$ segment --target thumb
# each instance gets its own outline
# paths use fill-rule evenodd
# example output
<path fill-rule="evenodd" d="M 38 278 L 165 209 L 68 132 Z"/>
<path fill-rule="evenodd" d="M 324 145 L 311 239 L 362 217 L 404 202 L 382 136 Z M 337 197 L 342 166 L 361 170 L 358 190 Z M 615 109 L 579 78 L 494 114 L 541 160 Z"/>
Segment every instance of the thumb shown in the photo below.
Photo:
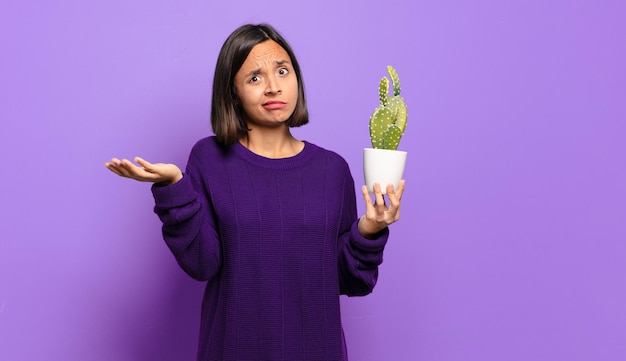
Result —
<path fill-rule="evenodd" d="M 134 160 L 145 169 L 151 168 L 152 166 L 153 165 L 149 162 L 145 160 L 140 157 L 135 157 Z"/>

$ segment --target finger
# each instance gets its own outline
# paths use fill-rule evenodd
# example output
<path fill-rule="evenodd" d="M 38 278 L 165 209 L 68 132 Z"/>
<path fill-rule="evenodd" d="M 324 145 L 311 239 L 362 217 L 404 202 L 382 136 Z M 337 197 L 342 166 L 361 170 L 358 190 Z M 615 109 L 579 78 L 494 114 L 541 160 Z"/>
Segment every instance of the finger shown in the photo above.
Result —
<path fill-rule="evenodd" d="M 391 184 L 387 184 L 386 189 L 387 195 L 393 195 L 395 196 L 394 184 L 390 183 Z"/>
<path fill-rule="evenodd" d="M 388 187 L 388 196 L 390 201 L 390 205 L 386 213 L 387 220 L 390 224 L 396 221 L 400 218 L 400 208 L 401 198 L 399 196 L 401 189 L 400 184 L 397 191 L 394 191 L 393 187 Z"/>
<path fill-rule="evenodd" d="M 397 207 L 395 204 L 392 208 L 393 214 L 392 218 L 394 223 L 400 219 L 400 208 L 401 198 L 402 198 L 405 187 L 405 180 L 401 180 L 398 185 L 398 189 L 395 193 L 397 197 Z"/>
<path fill-rule="evenodd" d="M 120 160 L 116 158 L 112 158 L 110 162 L 108 163 L 110 163 L 116 167 L 119 167 L 120 161 Z"/>
<path fill-rule="evenodd" d="M 123 160 L 120 160 L 118 168 L 119 168 L 123 171 L 127 172 L 131 170 L 133 166 L 133 165 L 130 161 L 126 159 L 121 159 Z"/>
<path fill-rule="evenodd" d="M 135 157 L 135 162 L 142 166 L 145 169 L 150 169 L 152 168 L 152 164 L 144 159 L 139 157 Z"/>
<path fill-rule="evenodd" d="M 363 185 L 362 185 L 361 189 L 365 204 L 366 205 L 366 209 L 370 209 L 372 206 L 372 200 L 367 188 L 367 186 Z"/>
<path fill-rule="evenodd" d="M 138 165 L 127 159 L 123 159 L 121 162 L 122 165 L 126 168 L 130 170 L 136 170 L 141 169 Z"/>
<path fill-rule="evenodd" d="M 111 171 L 119 176 L 124 176 L 121 173 L 114 164 L 107 162 L 106 164 L 105 162 L 105 167 Z"/>
<path fill-rule="evenodd" d="M 136 163 L 137 163 L 142 167 L 138 167 L 138 170 L 143 170 L 145 174 L 149 174 L 151 175 L 156 173 L 156 170 L 153 164 L 147 161 L 140 157 L 135 157 L 134 159 Z"/>
<path fill-rule="evenodd" d="M 116 158 L 112 158 L 111 163 L 112 165 L 115 169 L 117 174 L 123 177 L 129 177 L 129 175 L 127 170 L 124 166 L 123 160 L 120 160 Z"/>
<path fill-rule="evenodd" d="M 399 207 L 400 199 L 397 192 L 394 189 L 394 188 L 393 184 L 389 184 L 387 187 L 387 195 L 389 199 L 390 203 L 390 210 L 394 210 L 395 208 Z"/>
<path fill-rule="evenodd" d="M 405 188 L 405 180 L 400 180 L 398 188 L 396 192 L 396 196 L 397 195 L 399 200 L 401 199 Z"/>
<path fill-rule="evenodd" d="M 120 164 L 121 171 L 128 177 L 140 180 L 141 179 L 145 178 L 147 174 L 144 170 L 136 165 L 130 161 L 126 159 L 123 159 Z"/>
<path fill-rule="evenodd" d="M 363 198 L 365 201 L 365 214 L 370 214 L 373 212 L 375 212 L 374 208 L 374 204 L 372 200 L 372 195 L 371 197 L 369 190 L 368 192 L 367 186 L 362 186 L 361 189 L 361 193 L 363 194 Z"/>
<path fill-rule="evenodd" d="M 116 174 L 117 174 L 123 177 L 130 178 L 131 178 L 131 176 L 128 170 L 123 167 L 119 166 L 121 167 L 116 167 L 115 170 Z"/>
<path fill-rule="evenodd" d="M 383 211 L 385 207 L 385 203 L 380 184 L 379 183 L 375 183 L 373 187 L 376 201 L 375 205 L 379 212 Z"/>

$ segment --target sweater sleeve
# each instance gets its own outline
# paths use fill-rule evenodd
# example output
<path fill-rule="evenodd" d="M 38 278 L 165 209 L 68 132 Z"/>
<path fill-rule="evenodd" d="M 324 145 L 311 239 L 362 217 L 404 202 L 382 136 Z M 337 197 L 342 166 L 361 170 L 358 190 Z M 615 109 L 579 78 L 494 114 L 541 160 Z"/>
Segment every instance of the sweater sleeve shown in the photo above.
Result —
<path fill-rule="evenodd" d="M 190 162 L 182 179 L 173 185 L 165 186 L 153 185 L 152 190 L 155 201 L 154 211 L 162 221 L 162 234 L 167 245 L 184 271 L 192 277 L 198 280 L 208 280 L 218 273 L 222 263 L 221 246 L 213 210 L 209 204 L 209 199 L 200 181 L 193 170 L 192 157 L 190 157 Z"/>
<path fill-rule="evenodd" d="M 390 231 L 386 228 L 373 239 L 368 239 L 361 235 L 358 229 L 358 219 L 356 211 L 356 198 L 353 178 L 347 169 L 343 183 L 343 202 L 340 225 L 338 261 L 340 293 L 350 296 L 362 296 L 371 293 L 376 283 L 378 275 L 378 266 L 383 262 L 383 251 Z"/>

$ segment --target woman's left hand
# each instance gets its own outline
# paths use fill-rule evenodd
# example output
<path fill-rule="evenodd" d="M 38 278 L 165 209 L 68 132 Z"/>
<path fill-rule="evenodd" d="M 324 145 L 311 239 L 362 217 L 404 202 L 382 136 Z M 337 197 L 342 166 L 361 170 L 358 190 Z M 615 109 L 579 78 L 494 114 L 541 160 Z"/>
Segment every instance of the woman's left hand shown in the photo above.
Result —
<path fill-rule="evenodd" d="M 391 224 L 400 219 L 400 202 L 404 189 L 405 181 L 401 180 L 396 191 L 392 184 L 387 185 L 387 194 L 390 204 L 387 205 L 381 190 L 381 186 L 377 183 L 373 185 L 375 203 L 374 204 L 366 186 L 362 186 L 362 193 L 365 201 L 366 209 L 366 213 L 360 218 L 358 226 L 359 231 L 365 238 L 373 237 L 378 233 Z"/>

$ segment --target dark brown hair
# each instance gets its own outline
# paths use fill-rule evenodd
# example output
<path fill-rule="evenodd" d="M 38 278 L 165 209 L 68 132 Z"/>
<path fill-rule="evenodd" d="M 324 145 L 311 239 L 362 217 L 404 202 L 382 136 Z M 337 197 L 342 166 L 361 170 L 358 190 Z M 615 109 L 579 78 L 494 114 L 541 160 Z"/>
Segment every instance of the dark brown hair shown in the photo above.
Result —
<path fill-rule="evenodd" d="M 308 123 L 308 112 L 305 97 L 304 87 L 299 64 L 291 48 L 284 38 L 272 27 L 266 24 L 251 25 L 247 24 L 238 28 L 227 38 L 220 51 L 215 69 L 211 108 L 211 125 L 219 143 L 227 145 L 236 142 L 247 135 L 247 128 L 234 86 L 234 78 L 254 46 L 265 41 L 272 40 L 279 44 L 289 55 L 298 83 L 298 97 L 296 106 L 294 111 L 285 124 L 290 127 L 297 127 Z"/>

